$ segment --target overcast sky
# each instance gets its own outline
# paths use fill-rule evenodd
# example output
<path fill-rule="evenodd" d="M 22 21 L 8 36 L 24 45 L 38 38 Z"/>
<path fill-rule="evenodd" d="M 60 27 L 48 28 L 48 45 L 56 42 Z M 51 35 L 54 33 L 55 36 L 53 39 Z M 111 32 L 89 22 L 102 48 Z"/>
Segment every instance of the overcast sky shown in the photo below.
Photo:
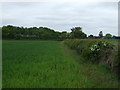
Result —
<path fill-rule="evenodd" d="M 113 35 L 118 35 L 118 3 L 116 2 L 64 2 L 60 1 L 58 2 L 9 2 L 1 3 L 2 5 L 2 25 L 0 26 L 7 25 L 11 25 L 27 27 L 32 27 L 34 26 L 39 27 L 44 26 L 42 27 L 47 27 L 53 29 L 57 31 L 69 31 L 70 33 L 70 29 L 73 27 L 78 26 L 82 27 L 83 30 L 86 34 L 91 35 L 89 34 L 98 35 L 99 31 L 103 31 L 104 34 L 109 33 L 110 33 Z"/>

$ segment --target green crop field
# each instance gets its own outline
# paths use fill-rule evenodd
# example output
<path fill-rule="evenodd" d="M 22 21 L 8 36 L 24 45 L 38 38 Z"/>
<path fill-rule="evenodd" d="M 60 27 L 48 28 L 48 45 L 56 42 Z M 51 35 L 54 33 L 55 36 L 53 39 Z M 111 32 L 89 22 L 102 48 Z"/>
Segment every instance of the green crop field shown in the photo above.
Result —
<path fill-rule="evenodd" d="M 103 66 L 99 65 L 91 64 L 86 62 L 82 62 L 83 58 L 78 55 L 75 51 L 69 49 L 65 46 L 64 46 L 62 42 L 58 41 L 48 41 L 28 40 L 18 40 L 20 41 L 14 40 L 3 40 L 3 50 L 2 54 L 3 64 L 3 82 L 2 84 L 3 88 L 117 88 L 118 86 L 118 81 L 115 74 L 111 72 Z M 77 62 L 80 61 L 81 59 L 81 62 Z"/>
<path fill-rule="evenodd" d="M 116 45 L 120 44 L 120 40 L 116 39 L 106 39 L 106 41 L 107 41 L 115 45 Z"/>

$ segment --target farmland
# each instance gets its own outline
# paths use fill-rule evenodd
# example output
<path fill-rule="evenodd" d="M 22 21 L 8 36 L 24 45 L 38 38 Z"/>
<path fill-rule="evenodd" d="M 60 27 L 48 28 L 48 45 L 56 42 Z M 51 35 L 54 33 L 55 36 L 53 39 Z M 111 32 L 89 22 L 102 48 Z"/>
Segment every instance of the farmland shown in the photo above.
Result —
<path fill-rule="evenodd" d="M 113 73 L 108 69 L 105 66 L 93 64 L 92 63 L 84 62 L 84 58 L 80 57 L 80 55 L 73 50 L 71 50 L 60 41 L 54 41 L 27 40 L 3 40 L 3 50 L 2 54 L 3 60 L 3 85 L 2 83 L 3 88 L 117 88 L 118 86 L 118 81 L 116 76 L 117 75 Z"/>

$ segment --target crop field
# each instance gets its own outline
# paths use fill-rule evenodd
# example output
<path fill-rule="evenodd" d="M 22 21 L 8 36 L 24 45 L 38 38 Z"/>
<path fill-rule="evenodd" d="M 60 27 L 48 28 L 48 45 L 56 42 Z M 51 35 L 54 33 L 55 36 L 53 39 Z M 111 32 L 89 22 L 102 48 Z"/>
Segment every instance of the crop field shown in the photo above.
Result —
<path fill-rule="evenodd" d="M 116 39 L 106 39 L 106 41 L 107 41 L 115 45 L 116 45 L 120 44 L 120 40 L 116 40 L 118 39 L 114 40 Z"/>
<path fill-rule="evenodd" d="M 3 40 L 3 44 L 2 42 L 3 47 L 2 58 L 3 70 L 2 75 L 3 73 L 2 86 L 4 88 L 117 88 L 118 86 L 118 81 L 115 74 L 109 71 L 105 66 L 93 64 L 91 63 L 83 62 L 83 58 L 78 55 L 74 50 L 71 50 L 64 45 L 63 42 L 59 41 L 53 41 L 25 40 Z M 80 61 L 82 62 L 78 62 L 78 60 Z"/>

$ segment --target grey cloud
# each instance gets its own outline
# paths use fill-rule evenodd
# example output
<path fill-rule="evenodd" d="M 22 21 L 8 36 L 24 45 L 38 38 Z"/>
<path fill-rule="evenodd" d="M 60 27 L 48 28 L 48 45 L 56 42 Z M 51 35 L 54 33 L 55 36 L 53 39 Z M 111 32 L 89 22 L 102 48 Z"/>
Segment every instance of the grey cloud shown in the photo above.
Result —
<path fill-rule="evenodd" d="M 3 25 L 11 24 L 18 25 L 26 27 L 37 26 L 37 27 L 41 26 L 45 26 L 53 29 L 61 31 L 65 30 L 70 31 L 70 27 L 71 28 L 75 26 L 80 26 L 82 27 L 84 32 L 88 34 L 92 34 L 97 35 L 100 30 L 101 30 L 105 33 L 111 33 L 115 35 L 118 33 L 117 26 L 118 20 L 117 22 L 118 17 L 117 16 L 118 12 L 117 7 L 117 3 L 113 2 L 95 2 L 91 3 L 71 2 L 64 2 L 60 1 L 62 2 L 38 2 L 32 3 L 34 2 L 10 3 L 5 3 L 1 4 L 3 5 L 2 12 L 3 10 Z"/>

